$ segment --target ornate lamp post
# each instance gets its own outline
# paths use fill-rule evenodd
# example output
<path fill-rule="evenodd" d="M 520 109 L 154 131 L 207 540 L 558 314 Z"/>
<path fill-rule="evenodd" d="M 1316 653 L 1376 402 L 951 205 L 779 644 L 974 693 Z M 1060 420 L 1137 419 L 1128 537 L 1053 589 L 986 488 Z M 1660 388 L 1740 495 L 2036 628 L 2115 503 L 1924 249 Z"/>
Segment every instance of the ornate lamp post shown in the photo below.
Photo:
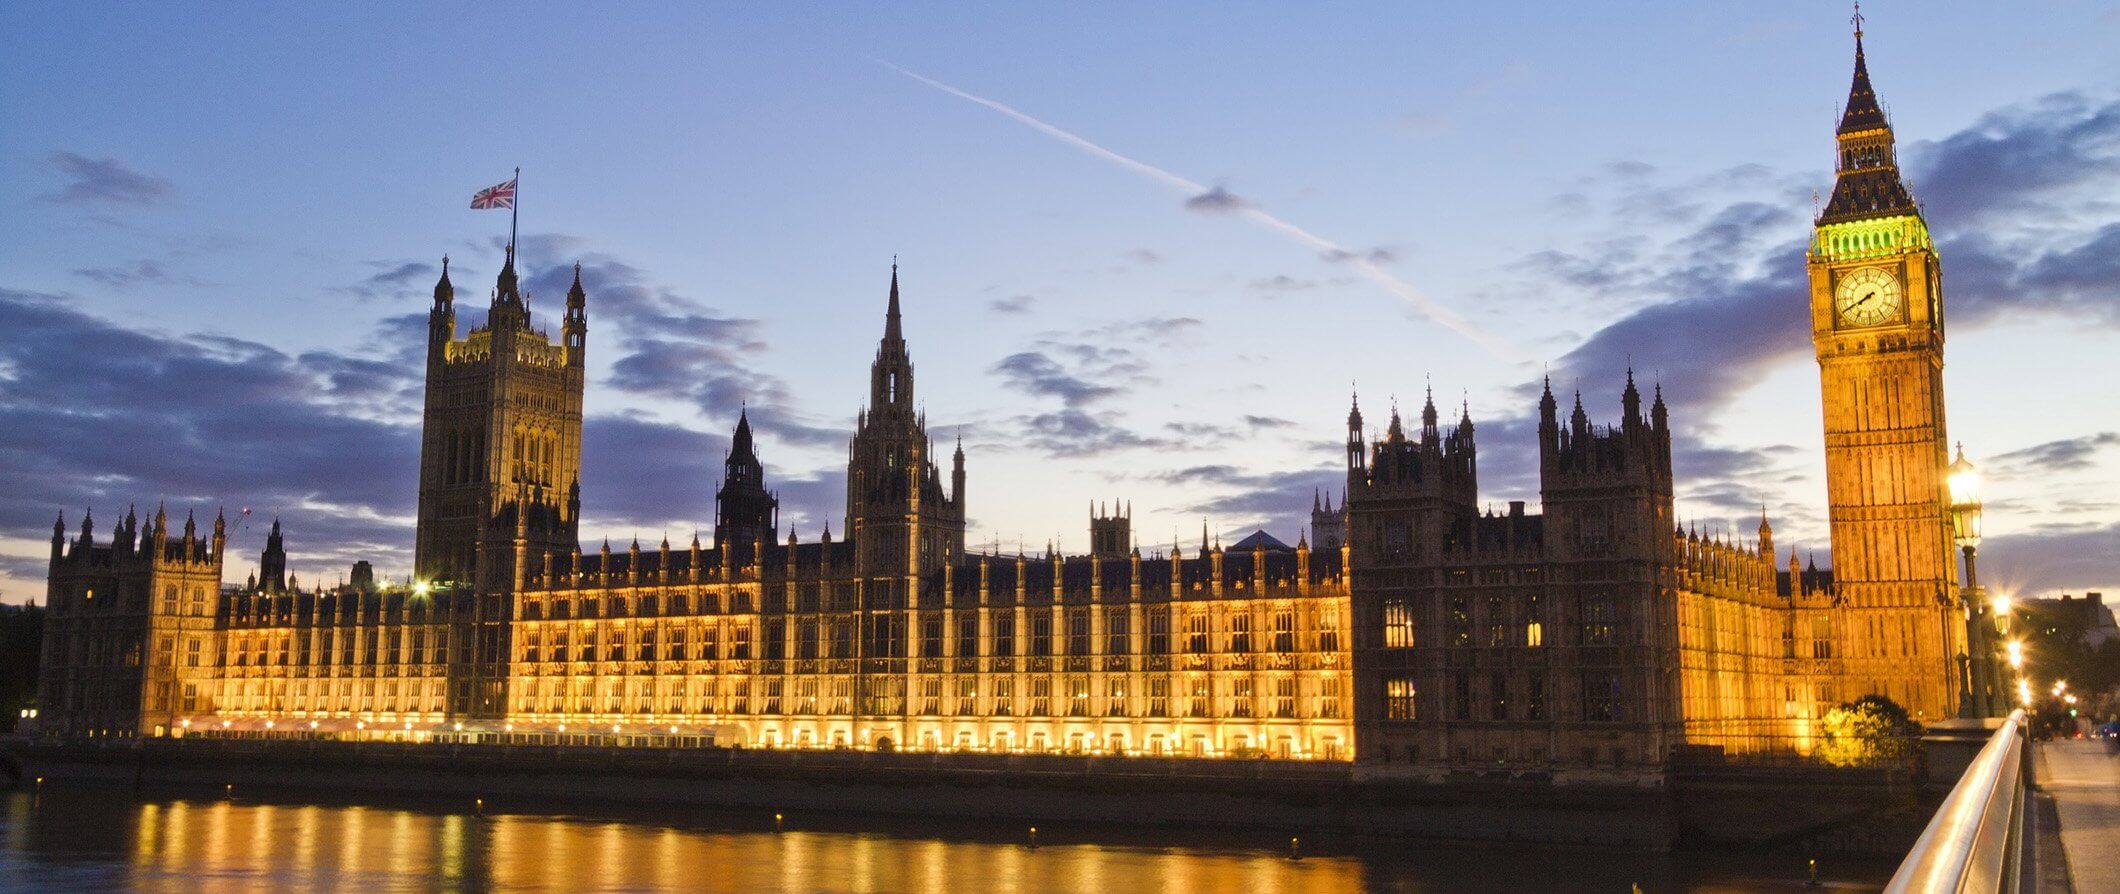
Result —
<path fill-rule="evenodd" d="M 1955 541 L 1963 553 L 1966 575 L 1961 597 L 1966 619 L 1966 653 L 1961 655 L 1962 678 L 1964 683 L 1960 712 L 1962 717 L 1986 717 L 1994 712 L 1989 685 L 1994 673 L 1990 667 L 1993 658 L 1986 600 L 1981 598 L 1977 583 L 1976 553 L 1981 537 L 1982 504 L 1978 493 L 1979 477 L 1973 466 L 1965 459 L 1961 443 L 1956 457 L 1946 471 L 1946 483 L 1949 501 L 1947 507 Z"/>

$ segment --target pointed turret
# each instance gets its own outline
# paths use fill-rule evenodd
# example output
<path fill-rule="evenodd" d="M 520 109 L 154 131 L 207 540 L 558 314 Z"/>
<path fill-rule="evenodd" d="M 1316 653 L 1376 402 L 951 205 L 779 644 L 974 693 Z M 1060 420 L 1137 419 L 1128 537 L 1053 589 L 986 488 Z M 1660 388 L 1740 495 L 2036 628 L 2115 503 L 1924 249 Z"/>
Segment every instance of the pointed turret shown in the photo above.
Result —
<path fill-rule="evenodd" d="M 1635 382 L 1632 367 L 1628 366 L 1626 373 L 1626 381 L 1622 397 L 1623 407 L 1623 422 L 1630 425 L 1641 422 L 1640 407 L 1640 396 Z"/>
<path fill-rule="evenodd" d="M 1887 120 L 1876 96 L 1867 68 L 1862 32 L 1858 24 L 1855 34 L 1855 63 L 1849 94 L 1844 107 L 1843 117 L 1837 130 L 1841 135 L 1887 127 Z"/>
<path fill-rule="evenodd" d="M 1897 167 L 1894 135 L 1870 80 L 1858 14 L 1855 36 L 1856 57 L 1849 94 L 1836 135 L 1839 147 L 1836 183 L 1831 197 L 1817 221 L 1821 224 L 1917 213 L 1914 201 L 1902 181 Z"/>
<path fill-rule="evenodd" d="M 1346 446 L 1348 468 L 1351 473 L 1364 469 L 1366 460 L 1366 448 L 1363 433 L 1363 418 L 1359 409 L 1358 394 L 1351 396 L 1350 412 L 1347 419 L 1348 431 Z"/>
<path fill-rule="evenodd" d="M 1390 417 L 1387 432 L 1387 441 L 1394 444 L 1403 443 L 1405 439 L 1401 418 L 1394 399 L 1392 404 Z"/>
<path fill-rule="evenodd" d="M 1438 444 L 1440 439 L 1437 411 L 1433 399 L 1433 390 L 1431 385 L 1427 389 L 1421 416 L 1422 420 L 1422 443 L 1426 446 L 1434 446 Z"/>
<path fill-rule="evenodd" d="M 898 275 L 898 264 L 893 260 L 887 308 L 884 343 L 887 347 L 895 343 L 902 346 L 903 342 Z"/>
<path fill-rule="evenodd" d="M 747 405 L 740 407 L 739 421 L 731 439 L 730 460 L 756 460 L 752 432 L 747 413 Z"/>
<path fill-rule="evenodd" d="M 267 538 L 266 545 L 260 557 L 261 583 L 267 592 L 278 592 L 286 590 L 286 557 L 281 529 L 280 520 L 275 516 Z"/>
<path fill-rule="evenodd" d="M 454 288 L 449 276 L 449 258 L 446 254 L 442 257 L 441 272 L 433 291 L 434 309 L 439 310 L 445 310 L 450 308 L 453 303 Z"/>
<path fill-rule="evenodd" d="M 515 266 L 515 252 L 513 244 L 505 248 L 504 265 L 497 279 L 494 299 L 495 303 L 512 302 L 519 305 L 521 301 L 518 278 Z"/>
<path fill-rule="evenodd" d="M 1775 553 L 1772 536 L 1772 528 L 1767 516 L 1766 506 L 1762 503 L 1760 521 L 1757 531 L 1758 535 L 1758 548 L 1759 554 L 1771 562 Z"/>

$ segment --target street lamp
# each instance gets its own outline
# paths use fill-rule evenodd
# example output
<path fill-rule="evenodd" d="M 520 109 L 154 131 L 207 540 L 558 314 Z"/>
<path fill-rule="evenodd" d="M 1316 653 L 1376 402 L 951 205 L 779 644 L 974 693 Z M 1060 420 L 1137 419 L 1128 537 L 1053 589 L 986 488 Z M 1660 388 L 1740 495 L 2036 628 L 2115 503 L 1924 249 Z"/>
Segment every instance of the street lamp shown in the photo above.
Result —
<path fill-rule="evenodd" d="M 1964 555 L 1966 578 L 1961 597 L 1967 624 L 1966 650 L 1971 659 L 1964 664 L 1964 687 L 1960 710 L 1961 717 L 1986 717 L 1992 713 L 1989 695 L 1992 659 L 1988 633 L 1992 626 L 1986 619 L 1988 607 L 1979 596 L 1975 556 L 1981 538 L 1982 504 L 1979 495 L 1979 474 L 1965 458 L 1960 443 L 1955 460 L 1946 469 L 1947 509 L 1954 539 Z"/>

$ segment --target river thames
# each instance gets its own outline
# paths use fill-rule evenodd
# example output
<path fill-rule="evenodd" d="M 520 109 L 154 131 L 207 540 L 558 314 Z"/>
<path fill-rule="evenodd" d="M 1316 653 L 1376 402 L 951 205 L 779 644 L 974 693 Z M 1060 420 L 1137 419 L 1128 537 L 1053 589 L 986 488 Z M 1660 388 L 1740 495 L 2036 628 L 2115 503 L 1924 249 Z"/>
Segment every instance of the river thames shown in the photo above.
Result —
<path fill-rule="evenodd" d="M 1077 827 L 1030 830 L 1009 824 L 932 822 L 880 816 L 788 816 L 777 833 L 771 813 L 596 808 L 594 813 L 540 812 L 514 806 L 382 801 L 272 799 L 52 785 L 41 794 L 10 793 L 0 806 L 0 890 L 184 892 L 278 891 L 472 891 L 923 892 L 1336 892 L 1581 891 L 1790 891 L 1806 890 L 1800 857 L 1717 853 L 1654 854 L 1531 846 L 1387 842 L 1363 839 L 1302 843 L 1300 859 L 1291 859 L 1285 836 Z M 1836 890 L 1876 890 L 1890 874 L 1892 860 L 1847 857 L 1827 861 L 1820 874 Z"/>

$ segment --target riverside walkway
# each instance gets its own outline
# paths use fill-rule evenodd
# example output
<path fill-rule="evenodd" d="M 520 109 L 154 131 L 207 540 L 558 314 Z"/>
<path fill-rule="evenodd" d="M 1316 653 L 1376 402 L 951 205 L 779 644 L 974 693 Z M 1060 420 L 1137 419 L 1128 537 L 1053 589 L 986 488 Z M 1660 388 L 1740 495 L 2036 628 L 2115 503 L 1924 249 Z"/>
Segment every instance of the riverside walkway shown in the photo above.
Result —
<path fill-rule="evenodd" d="M 2104 741 L 2076 739 L 2044 742 L 2039 746 L 2035 777 L 2041 793 L 2052 799 L 2062 851 L 2065 855 L 2069 885 L 2078 894 L 2094 892 L 2120 892 L 2120 751 L 2110 750 Z M 2049 879 L 2042 878 L 2041 890 L 2055 890 Z"/>

